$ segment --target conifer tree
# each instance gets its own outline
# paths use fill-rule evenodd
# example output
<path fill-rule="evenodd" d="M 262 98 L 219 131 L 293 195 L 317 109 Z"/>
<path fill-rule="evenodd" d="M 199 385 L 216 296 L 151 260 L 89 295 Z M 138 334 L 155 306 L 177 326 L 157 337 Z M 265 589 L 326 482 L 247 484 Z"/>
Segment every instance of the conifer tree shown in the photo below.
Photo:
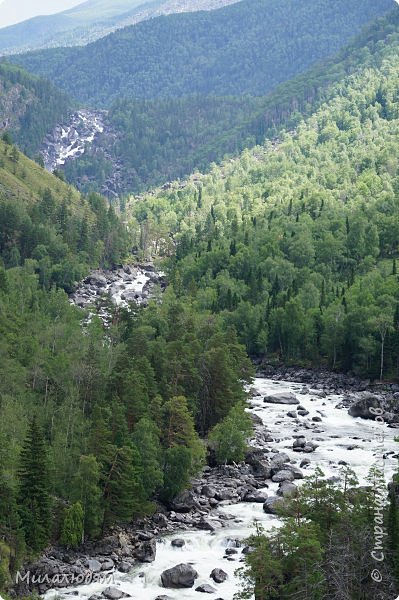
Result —
<path fill-rule="evenodd" d="M 127 523 L 131 521 L 134 516 L 144 513 L 145 495 L 141 482 L 139 467 L 139 458 L 137 449 L 127 446 L 120 448 L 114 448 L 112 459 L 108 465 L 108 469 L 103 493 L 105 506 L 103 528 L 115 523 Z"/>
<path fill-rule="evenodd" d="M 31 423 L 20 455 L 19 478 L 19 490 L 18 503 L 26 542 L 29 548 L 35 552 L 42 550 L 48 543 L 51 531 L 51 512 L 50 479 L 46 444 L 40 427 L 35 416 Z"/>
<path fill-rule="evenodd" d="M 133 442 L 138 450 L 141 474 L 142 484 L 148 498 L 151 498 L 155 491 L 162 486 L 163 480 L 163 474 L 161 465 L 162 453 L 160 443 L 160 437 L 159 430 L 155 423 L 149 419 L 144 417 L 136 424 L 133 434 Z"/>

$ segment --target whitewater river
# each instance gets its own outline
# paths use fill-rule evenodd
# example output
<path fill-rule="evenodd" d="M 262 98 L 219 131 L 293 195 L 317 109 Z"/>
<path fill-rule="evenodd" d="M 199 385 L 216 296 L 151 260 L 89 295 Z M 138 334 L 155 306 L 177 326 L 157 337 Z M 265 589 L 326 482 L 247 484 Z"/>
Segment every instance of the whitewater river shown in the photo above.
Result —
<path fill-rule="evenodd" d="M 328 477 L 335 476 L 340 468 L 338 461 L 344 461 L 354 469 L 360 482 L 364 483 L 370 468 L 376 461 L 378 450 L 377 436 L 385 431 L 384 453 L 388 453 L 385 463 L 385 477 L 389 480 L 397 466 L 397 459 L 391 455 L 398 450 L 394 438 L 397 431 L 371 421 L 350 417 L 346 408 L 337 407 L 342 398 L 336 395 L 320 397 L 320 390 L 309 389 L 309 393 L 303 393 L 303 384 L 277 381 L 256 377 L 253 387 L 260 395 L 251 399 L 249 409 L 261 418 L 265 427 L 275 440 L 267 445 L 273 450 L 287 453 L 298 466 L 303 458 L 310 458 L 311 464 L 303 470 L 305 475 L 310 473 L 319 465 Z M 214 599 L 232 600 L 239 587 L 239 581 L 234 571 L 242 565 L 241 548 L 237 548 L 237 553 L 227 558 L 225 554 L 226 547 L 235 546 L 234 540 L 245 540 L 254 530 L 254 521 L 261 522 L 266 530 L 278 525 L 277 518 L 263 513 L 262 504 L 242 503 L 223 507 L 219 510 L 234 516 L 233 520 L 225 522 L 226 526 L 214 533 L 202 531 L 180 532 L 158 541 L 156 560 L 150 564 L 140 564 L 128 574 L 115 573 L 113 585 L 133 598 L 140 600 L 155 600 L 159 595 L 172 599 L 197 599 L 202 597 L 194 588 L 204 583 L 212 585 L 218 592 L 204 595 Z M 191 563 L 199 575 L 192 589 L 172 590 L 161 587 L 160 578 L 161 572 L 180 563 Z M 267 393 L 293 391 L 310 414 L 300 419 L 300 425 L 286 414 L 295 407 L 263 403 L 263 398 Z M 96 594 L 100 594 L 110 583 L 101 585 L 97 583 L 75 589 L 51 591 L 46 594 L 46 600 L 71 597 L 87 599 Z M 295 453 L 292 449 L 293 436 L 301 433 L 309 440 L 318 444 L 316 451 L 310 454 Z M 217 585 L 209 577 L 213 568 L 222 568 L 228 575 L 228 580 Z M 185 546 L 180 549 L 170 546 L 173 537 L 185 539 Z M 273 495 L 279 484 L 269 483 L 268 494 Z M 321 417 L 322 422 L 312 422 L 312 417 Z"/>

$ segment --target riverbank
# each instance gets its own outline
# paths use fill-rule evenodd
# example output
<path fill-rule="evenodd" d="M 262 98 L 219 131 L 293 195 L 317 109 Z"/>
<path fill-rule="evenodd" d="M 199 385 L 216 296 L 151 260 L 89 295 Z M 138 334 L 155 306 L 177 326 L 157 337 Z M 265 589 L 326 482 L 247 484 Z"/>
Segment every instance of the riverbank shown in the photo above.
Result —
<path fill-rule="evenodd" d="M 110 586 L 92 579 L 103 574 L 110 574 L 116 590 L 144 600 L 155 600 L 164 590 L 169 598 L 190 598 L 198 596 L 194 588 L 176 592 L 162 587 L 160 578 L 163 571 L 182 563 L 194 563 L 199 576 L 194 586 L 211 585 L 227 600 L 231 599 L 239 584 L 233 572 L 243 559 L 244 540 L 252 532 L 254 519 L 261 522 L 266 529 L 278 523 L 273 505 L 301 484 L 301 479 L 320 466 L 328 477 L 333 477 L 345 463 L 353 468 L 362 485 L 375 458 L 374 441 L 379 425 L 370 419 L 350 416 L 349 408 L 372 399 L 388 406 L 396 392 L 385 392 L 376 397 L 371 388 L 357 390 L 358 383 L 331 373 L 306 383 L 279 378 L 310 378 L 311 372 L 275 370 L 273 378 L 256 377 L 249 398 L 249 411 L 254 422 L 254 434 L 245 463 L 224 467 L 206 467 L 201 476 L 192 481 L 192 488 L 184 493 L 168 508 L 160 506 L 156 515 L 138 522 L 126 529 L 114 528 L 104 539 L 84 545 L 78 553 L 52 547 L 40 561 L 26 567 L 30 574 L 48 578 L 40 584 L 17 588 L 18 597 L 32 588 L 43 594 L 52 589 L 45 598 L 74 596 L 79 598 L 97 600 Z M 387 441 L 385 451 L 387 481 L 397 466 L 397 449 L 394 440 L 398 417 L 395 413 L 391 424 L 385 426 Z M 228 574 L 228 580 L 216 586 L 209 574 L 216 566 Z M 89 585 L 79 585 L 87 576 Z"/>

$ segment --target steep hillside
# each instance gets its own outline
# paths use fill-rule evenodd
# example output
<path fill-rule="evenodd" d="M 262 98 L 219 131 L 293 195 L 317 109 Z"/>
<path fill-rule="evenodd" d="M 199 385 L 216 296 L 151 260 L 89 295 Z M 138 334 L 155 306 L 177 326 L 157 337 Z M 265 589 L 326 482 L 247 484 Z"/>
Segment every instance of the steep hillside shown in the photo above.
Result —
<path fill-rule="evenodd" d="M 369 21 L 393 8 L 395 4 L 393 0 L 364 1 L 342 0 L 332 3 L 327 0 L 305 0 L 299 3 L 292 0 L 244 0 L 236 4 L 216 11 L 160 17 L 117 32 L 83 48 L 59 49 L 31 53 L 15 59 L 29 70 L 47 77 L 80 101 L 104 106 L 122 95 L 138 98 L 173 97 L 197 93 L 209 95 L 263 95 L 281 83 L 304 71 L 316 62 L 336 52 Z"/>
<path fill-rule="evenodd" d="M 55 284 L 70 291 L 74 282 L 79 281 L 91 266 L 102 264 L 107 265 L 120 261 L 126 251 L 126 237 L 124 229 L 117 219 L 113 210 L 108 208 L 104 199 L 94 194 L 85 199 L 78 192 L 55 176 L 45 171 L 41 166 L 30 160 L 6 140 L 0 142 L 0 261 L 7 267 L 14 267 L 22 264 L 28 259 L 33 259 L 32 264 L 39 275 L 41 284 L 45 287 Z"/>
<path fill-rule="evenodd" d="M 37 152 L 46 133 L 57 123 L 63 120 L 69 112 L 72 103 L 65 94 L 59 91 L 47 81 L 31 75 L 19 68 L 5 63 L 0 63 L 0 131 L 5 130 L 11 132 L 15 140 L 23 151 L 32 156 Z"/>
<path fill-rule="evenodd" d="M 14 54 L 19 52 L 45 48 L 64 46 L 80 46 L 101 38 L 116 30 L 160 15 L 201 10 L 213 10 L 238 1 L 239 0 L 148 0 L 89 0 L 69 10 L 53 15 L 36 17 L 11 26 L 0 29 L 0 54 Z"/>
<path fill-rule="evenodd" d="M 308 364 L 322 364 L 375 377 L 398 376 L 399 340 L 399 284 L 397 272 L 399 253 L 399 77 L 399 36 L 396 31 L 382 43 L 378 42 L 381 58 L 373 67 L 365 51 L 365 61 L 345 80 L 329 91 L 329 100 L 308 120 L 299 124 L 295 134 L 286 134 L 277 146 L 266 144 L 245 152 L 239 160 L 227 161 L 206 175 L 194 174 L 186 184 L 177 183 L 133 203 L 131 209 L 135 216 L 131 225 L 143 253 L 150 251 L 152 239 L 168 254 L 177 246 L 176 257 L 170 259 L 170 273 L 179 294 L 190 294 L 199 309 L 223 315 L 226 324 L 234 325 L 249 354 Z M 172 235 L 173 243 L 164 244 Z"/>

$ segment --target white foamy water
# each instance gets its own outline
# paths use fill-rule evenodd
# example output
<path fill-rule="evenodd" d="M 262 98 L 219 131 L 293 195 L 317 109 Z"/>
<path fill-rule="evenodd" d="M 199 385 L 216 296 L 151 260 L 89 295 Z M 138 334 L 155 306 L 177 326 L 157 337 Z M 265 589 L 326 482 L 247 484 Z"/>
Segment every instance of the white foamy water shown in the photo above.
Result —
<path fill-rule="evenodd" d="M 396 452 L 395 430 L 374 422 L 350 417 L 345 408 L 336 408 L 343 397 L 334 394 L 324 398 L 316 396 L 317 391 L 301 394 L 303 385 L 289 382 L 278 382 L 268 379 L 256 378 L 253 387 L 262 395 L 252 399 L 250 410 L 262 418 L 265 427 L 276 440 L 268 445 L 270 449 L 287 453 L 298 465 L 305 456 L 312 464 L 303 471 L 309 475 L 319 465 L 328 477 L 336 475 L 339 469 L 338 462 L 343 460 L 355 470 L 361 484 L 365 482 L 368 472 L 378 458 L 378 435 L 385 431 L 384 452 Z M 216 589 L 216 593 L 204 596 L 215 599 L 233 600 L 233 596 L 239 589 L 239 581 L 234 572 L 242 565 L 242 548 L 237 548 L 238 553 L 228 559 L 224 556 L 226 548 L 235 544 L 232 540 L 243 540 L 253 533 L 255 521 L 261 522 L 266 531 L 278 525 L 278 518 L 263 513 L 262 504 L 250 503 L 241 503 L 220 508 L 220 512 L 233 518 L 225 522 L 225 527 L 212 534 L 204 531 L 181 532 L 158 541 L 156 559 L 152 564 L 138 565 L 128 574 L 115 573 L 114 585 L 133 598 L 141 600 L 154 600 L 160 595 L 165 595 L 172 599 L 193 600 L 202 597 L 194 590 L 199 584 L 208 583 Z M 190 563 L 200 575 L 192 589 L 172 590 L 161 587 L 160 574 L 165 570 L 181 563 Z M 300 425 L 287 416 L 287 412 L 297 407 L 267 404 L 262 399 L 267 393 L 293 391 L 305 409 L 309 411 L 309 415 L 300 419 Z M 75 592 L 74 598 L 87 599 L 96 594 L 100 594 L 109 584 L 97 584 L 72 589 L 51 591 L 46 594 L 46 600 L 51 600 L 57 597 L 65 599 Z M 308 441 L 314 441 L 319 445 L 316 451 L 310 454 L 295 453 L 292 449 L 293 435 L 303 434 Z M 213 568 L 222 568 L 228 575 L 227 581 L 217 585 L 209 578 Z M 397 467 L 397 460 L 390 455 L 385 459 L 385 475 L 388 482 Z M 173 538 L 185 539 L 185 546 L 180 549 L 170 546 Z M 277 484 L 269 483 L 269 496 L 277 489 Z M 316 416 L 323 418 L 321 423 L 314 423 L 310 420 Z M 347 449 L 356 446 L 352 451 Z"/>

